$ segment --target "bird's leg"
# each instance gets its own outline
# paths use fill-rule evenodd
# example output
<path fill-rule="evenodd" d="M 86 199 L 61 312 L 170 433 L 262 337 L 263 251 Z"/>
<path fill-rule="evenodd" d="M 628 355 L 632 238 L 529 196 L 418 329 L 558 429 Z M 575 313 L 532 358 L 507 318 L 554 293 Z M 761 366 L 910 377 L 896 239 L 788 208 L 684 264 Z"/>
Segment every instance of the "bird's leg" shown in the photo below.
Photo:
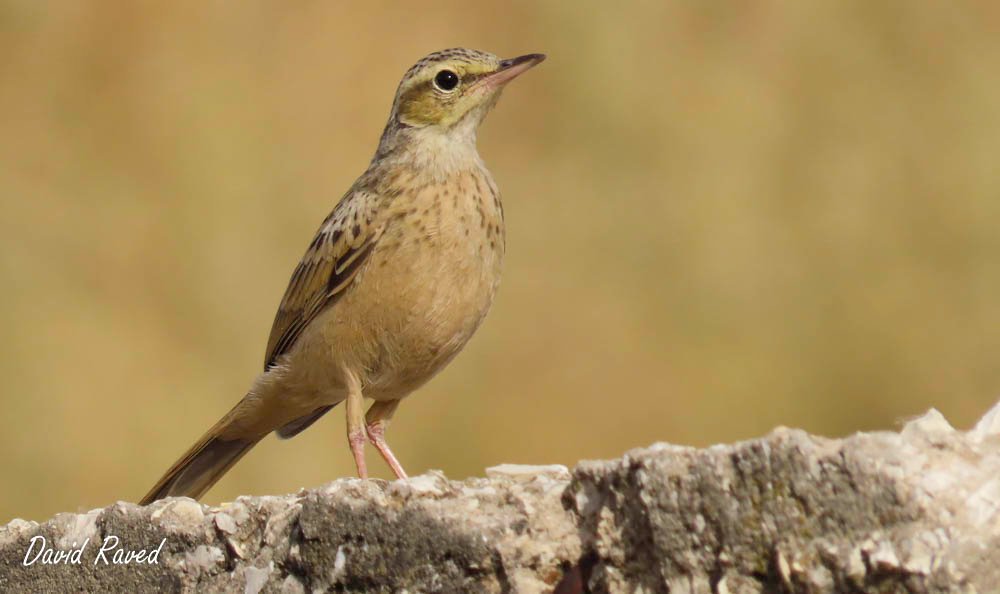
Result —
<path fill-rule="evenodd" d="M 390 401 L 376 401 L 369 409 L 365 417 L 367 428 L 368 438 L 384 459 L 399 479 L 407 480 L 408 476 L 390 449 L 385 439 L 385 430 L 400 401 L 395 399 Z"/>
<path fill-rule="evenodd" d="M 358 476 L 363 479 L 368 478 L 364 452 L 366 438 L 365 421 L 362 393 L 358 382 L 353 381 L 348 383 L 349 389 L 346 403 L 347 437 L 357 468 Z"/>

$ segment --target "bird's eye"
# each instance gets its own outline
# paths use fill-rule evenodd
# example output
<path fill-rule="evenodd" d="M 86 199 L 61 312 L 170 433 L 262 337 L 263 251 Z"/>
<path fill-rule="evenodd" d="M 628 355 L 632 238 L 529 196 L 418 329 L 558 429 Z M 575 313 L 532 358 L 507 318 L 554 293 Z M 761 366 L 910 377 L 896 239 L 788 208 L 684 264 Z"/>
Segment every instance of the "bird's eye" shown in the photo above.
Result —
<path fill-rule="evenodd" d="M 458 85 L 459 79 L 458 75 L 454 72 L 450 70 L 442 70 L 437 73 L 434 80 L 435 86 L 444 91 L 451 91 Z"/>

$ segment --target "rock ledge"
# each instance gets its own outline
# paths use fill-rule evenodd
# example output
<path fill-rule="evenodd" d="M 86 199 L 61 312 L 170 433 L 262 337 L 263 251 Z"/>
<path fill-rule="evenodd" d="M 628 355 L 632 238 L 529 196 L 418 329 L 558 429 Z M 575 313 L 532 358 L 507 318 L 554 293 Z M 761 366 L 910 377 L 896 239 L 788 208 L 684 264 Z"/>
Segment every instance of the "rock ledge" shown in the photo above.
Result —
<path fill-rule="evenodd" d="M 454 482 L 435 472 L 416 477 L 409 483 L 343 479 L 289 496 L 245 497 L 216 509 L 185 499 L 168 499 L 144 508 L 122 502 L 84 514 L 61 514 L 42 524 L 16 520 L 0 528 L 0 591 L 54 591 L 363 592 L 661 592 L 682 593 L 844 592 L 1000 592 L 1000 404 L 970 432 L 957 431 L 934 409 L 895 433 L 868 433 L 837 440 L 782 428 L 761 439 L 700 449 L 658 444 L 629 452 L 619 460 L 581 462 L 577 467 L 504 465 L 487 469 L 487 477 Z M 83 551 L 57 564 L 42 564 L 58 551 L 76 552 Z M 146 553 L 126 565 L 112 562 L 142 550 Z M 40 536 L 52 551 L 25 565 L 41 548 Z"/>

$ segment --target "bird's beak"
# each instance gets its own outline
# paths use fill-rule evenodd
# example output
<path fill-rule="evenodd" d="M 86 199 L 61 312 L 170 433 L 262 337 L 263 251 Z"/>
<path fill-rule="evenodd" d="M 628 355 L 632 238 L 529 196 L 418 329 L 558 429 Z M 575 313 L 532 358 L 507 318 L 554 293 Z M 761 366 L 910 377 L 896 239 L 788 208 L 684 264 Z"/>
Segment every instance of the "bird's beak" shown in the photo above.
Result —
<path fill-rule="evenodd" d="M 486 88 L 491 90 L 501 87 L 521 74 L 545 60 L 545 54 L 535 53 L 521 56 L 515 58 L 502 60 L 499 65 L 498 69 L 494 72 L 480 79 L 479 83 Z"/>

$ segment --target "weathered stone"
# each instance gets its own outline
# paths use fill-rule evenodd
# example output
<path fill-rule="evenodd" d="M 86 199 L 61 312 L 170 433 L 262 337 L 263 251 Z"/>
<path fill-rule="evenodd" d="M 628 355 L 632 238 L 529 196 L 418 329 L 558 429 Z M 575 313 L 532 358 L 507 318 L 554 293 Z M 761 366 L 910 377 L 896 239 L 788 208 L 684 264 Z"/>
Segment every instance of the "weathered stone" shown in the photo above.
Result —
<path fill-rule="evenodd" d="M 662 444 L 630 452 L 619 460 L 581 463 L 571 472 L 560 466 L 499 466 L 487 470 L 488 478 L 454 482 L 435 472 L 416 477 L 409 483 L 346 479 L 284 497 L 245 497 L 216 509 L 185 499 L 169 499 L 144 508 L 122 502 L 84 514 L 61 514 L 42 524 L 15 520 L 0 529 L 0 591 L 37 592 L 77 591 L 344 592 L 688 592 L 693 593 L 838 592 L 1000 592 L 1000 404 L 970 432 L 956 432 L 936 410 L 908 423 L 901 432 L 858 434 L 838 441 L 780 428 L 765 438 L 699 450 Z M 88 541 L 78 563 L 25 564 L 26 553 L 41 535 L 52 548 L 70 552 Z M 164 543 L 154 563 L 114 564 L 113 551 L 98 553 L 109 537 L 118 537 L 124 550 L 153 549 Z"/>

